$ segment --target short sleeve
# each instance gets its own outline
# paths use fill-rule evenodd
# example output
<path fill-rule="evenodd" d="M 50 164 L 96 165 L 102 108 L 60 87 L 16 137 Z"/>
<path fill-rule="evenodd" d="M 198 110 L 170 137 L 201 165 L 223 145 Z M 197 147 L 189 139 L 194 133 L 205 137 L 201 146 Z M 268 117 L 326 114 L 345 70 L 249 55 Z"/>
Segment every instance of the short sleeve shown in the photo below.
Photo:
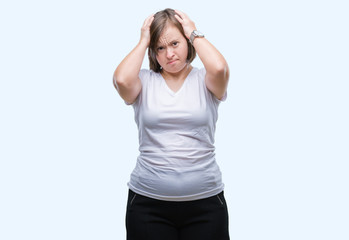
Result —
<path fill-rule="evenodd" d="M 143 88 L 146 83 L 147 79 L 149 78 L 150 72 L 149 70 L 145 69 L 141 69 L 139 73 L 139 77 L 141 81 L 142 87 Z M 133 103 L 129 103 L 125 101 L 124 101 L 126 105 L 133 105 L 137 104 L 137 103 L 139 100 L 140 96 L 142 92 L 141 90 L 140 92 L 136 99 Z"/>
<path fill-rule="evenodd" d="M 227 98 L 227 89 L 225 92 L 224 96 L 220 99 L 219 99 L 206 87 L 205 78 L 206 74 L 206 70 L 205 68 L 201 68 L 200 70 L 199 68 L 199 76 L 203 81 L 205 85 L 207 91 L 211 97 L 214 102 L 218 104 L 225 101 Z"/>

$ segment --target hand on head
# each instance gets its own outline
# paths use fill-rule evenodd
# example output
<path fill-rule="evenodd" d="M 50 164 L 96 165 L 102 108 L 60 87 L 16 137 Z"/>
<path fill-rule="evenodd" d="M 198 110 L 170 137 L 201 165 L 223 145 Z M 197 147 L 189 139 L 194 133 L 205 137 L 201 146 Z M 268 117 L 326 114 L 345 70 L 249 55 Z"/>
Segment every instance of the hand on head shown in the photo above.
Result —
<path fill-rule="evenodd" d="M 181 24 L 183 28 L 185 34 L 188 39 L 189 39 L 191 34 L 194 31 L 192 30 L 196 30 L 196 27 L 194 22 L 184 13 L 178 10 L 175 10 L 176 14 L 175 16 L 176 18 Z"/>
<path fill-rule="evenodd" d="M 149 46 L 150 40 L 150 28 L 152 21 L 153 23 L 154 18 L 154 14 L 152 14 L 146 18 L 141 29 L 141 37 L 140 41 L 144 41 L 147 45 L 148 46 Z"/>
<path fill-rule="evenodd" d="M 179 21 L 183 28 L 185 36 L 189 39 L 191 34 L 196 28 L 195 23 L 184 13 L 179 10 L 175 10 L 175 14 L 176 12 L 175 18 Z M 143 41 L 149 46 L 151 36 L 150 35 L 150 27 L 154 19 L 154 14 L 152 14 L 146 18 L 141 29 L 141 41 Z"/>

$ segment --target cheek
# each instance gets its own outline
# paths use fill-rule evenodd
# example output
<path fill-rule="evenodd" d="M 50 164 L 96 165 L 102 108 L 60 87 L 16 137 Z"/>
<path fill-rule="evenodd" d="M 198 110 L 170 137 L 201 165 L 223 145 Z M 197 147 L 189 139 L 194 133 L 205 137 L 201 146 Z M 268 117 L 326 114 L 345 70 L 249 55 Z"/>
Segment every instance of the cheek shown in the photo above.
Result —
<path fill-rule="evenodd" d="M 186 47 L 182 49 L 182 54 L 185 58 L 186 60 L 188 56 L 188 48 Z"/>
<path fill-rule="evenodd" d="M 188 48 L 187 44 L 183 44 L 181 48 L 181 54 L 186 56 L 187 58 L 188 52 Z"/>
<path fill-rule="evenodd" d="M 161 57 L 158 53 L 156 56 L 157 63 L 158 62 L 160 65 L 161 63 Z"/>

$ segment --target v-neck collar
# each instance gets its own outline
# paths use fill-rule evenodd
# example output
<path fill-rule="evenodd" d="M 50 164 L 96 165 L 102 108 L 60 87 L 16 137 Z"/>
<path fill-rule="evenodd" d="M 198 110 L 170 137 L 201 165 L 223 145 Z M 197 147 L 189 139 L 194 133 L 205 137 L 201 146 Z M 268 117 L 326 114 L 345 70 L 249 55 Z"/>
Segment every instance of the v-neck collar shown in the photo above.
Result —
<path fill-rule="evenodd" d="M 163 84 L 165 87 L 165 88 L 171 96 L 175 96 L 179 94 L 181 92 L 188 80 L 188 78 L 192 73 L 194 71 L 194 67 L 192 67 L 191 71 L 189 73 L 186 77 L 181 86 L 176 92 L 171 89 L 168 85 L 166 81 L 162 75 L 163 74 L 159 73 L 161 77 Z"/>

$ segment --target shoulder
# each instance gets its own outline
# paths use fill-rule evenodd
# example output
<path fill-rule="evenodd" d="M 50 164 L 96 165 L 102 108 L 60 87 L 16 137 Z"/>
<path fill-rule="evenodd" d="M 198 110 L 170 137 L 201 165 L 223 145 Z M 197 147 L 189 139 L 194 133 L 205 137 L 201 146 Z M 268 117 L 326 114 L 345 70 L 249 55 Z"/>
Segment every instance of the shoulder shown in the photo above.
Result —
<path fill-rule="evenodd" d="M 139 73 L 139 77 L 142 83 L 146 83 L 154 79 L 156 79 L 160 78 L 161 75 L 160 74 L 153 71 L 154 70 L 145 69 L 141 69 Z"/>
<path fill-rule="evenodd" d="M 200 85 L 201 87 L 205 87 L 205 80 L 206 72 L 205 68 L 201 68 L 193 67 L 193 68 L 187 78 L 191 84 Z"/>
<path fill-rule="evenodd" d="M 198 78 L 204 78 L 206 74 L 206 72 L 205 68 L 201 68 L 193 67 L 193 68 L 190 74 L 191 78 L 195 77 Z"/>
<path fill-rule="evenodd" d="M 212 100 L 215 104 L 225 101 L 227 97 L 227 93 L 226 92 L 222 99 L 217 99 L 214 95 L 207 87 L 205 78 L 206 76 L 206 70 L 203 66 L 203 68 L 198 68 L 194 67 L 193 70 L 192 78 L 197 80 L 205 91 L 208 98 Z"/>
<path fill-rule="evenodd" d="M 139 73 L 139 77 L 141 80 L 149 78 L 152 72 L 152 70 L 145 69 L 141 69 Z"/>
<path fill-rule="evenodd" d="M 206 72 L 205 68 L 201 68 L 193 67 L 193 68 L 187 77 L 188 82 L 190 82 L 192 84 L 198 84 L 202 86 L 205 85 L 205 78 Z"/>

